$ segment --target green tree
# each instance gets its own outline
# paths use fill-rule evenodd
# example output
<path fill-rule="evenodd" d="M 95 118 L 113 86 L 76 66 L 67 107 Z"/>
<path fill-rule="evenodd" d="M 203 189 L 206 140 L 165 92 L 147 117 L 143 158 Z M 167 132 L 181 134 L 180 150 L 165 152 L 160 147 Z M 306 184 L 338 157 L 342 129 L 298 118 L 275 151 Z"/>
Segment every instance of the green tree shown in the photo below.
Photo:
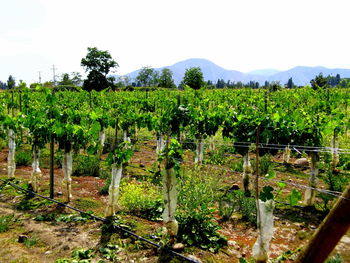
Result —
<path fill-rule="evenodd" d="M 293 82 L 292 77 L 288 79 L 287 86 L 288 89 L 292 89 L 294 87 L 294 83 Z"/>
<path fill-rule="evenodd" d="M 183 79 L 183 81 L 182 79 L 183 84 L 187 85 L 193 89 L 199 89 L 203 86 L 204 82 L 204 79 L 203 74 L 200 68 L 201 67 L 192 67 L 188 69 L 187 68 Z"/>
<path fill-rule="evenodd" d="M 11 76 L 13 75 L 10 75 L 7 81 L 7 85 L 8 89 L 14 89 L 15 87 L 15 79 Z"/>
<path fill-rule="evenodd" d="M 89 91 L 94 89 L 95 90 L 102 90 L 112 85 L 111 80 L 107 78 L 108 73 L 115 69 L 119 66 L 118 64 L 112 57 L 108 51 L 104 51 L 98 50 L 96 47 L 90 48 L 89 46 L 87 56 L 81 60 L 81 66 L 84 67 L 86 72 L 89 72 L 87 79 L 83 82 L 83 88 Z"/>
<path fill-rule="evenodd" d="M 167 68 L 163 68 L 159 77 L 159 83 L 158 83 L 160 87 L 167 88 L 176 88 L 176 86 L 172 77 L 173 75 L 172 71 L 171 70 Z"/>
<path fill-rule="evenodd" d="M 158 72 L 153 68 L 149 66 L 145 66 L 147 67 L 143 67 L 139 72 L 136 78 L 137 81 L 141 83 L 142 86 L 156 86 L 158 83 Z"/>
<path fill-rule="evenodd" d="M 321 72 L 320 74 L 310 81 L 311 85 L 314 90 L 323 89 L 327 88 L 328 86 L 328 79 L 324 77 L 323 76 Z"/>

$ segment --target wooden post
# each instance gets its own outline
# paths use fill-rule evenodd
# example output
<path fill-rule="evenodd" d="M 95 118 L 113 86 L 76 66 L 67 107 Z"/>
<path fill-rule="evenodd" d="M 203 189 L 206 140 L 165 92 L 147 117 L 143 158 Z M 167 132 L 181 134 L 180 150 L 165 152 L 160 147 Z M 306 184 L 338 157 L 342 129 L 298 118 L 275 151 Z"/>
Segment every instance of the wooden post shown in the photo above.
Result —
<path fill-rule="evenodd" d="M 349 230 L 350 226 L 350 184 L 342 195 L 342 198 L 339 198 L 337 202 L 333 208 L 324 220 L 313 237 L 306 249 L 300 254 L 296 262 L 301 263 L 320 263 L 324 262 L 342 237 Z"/>

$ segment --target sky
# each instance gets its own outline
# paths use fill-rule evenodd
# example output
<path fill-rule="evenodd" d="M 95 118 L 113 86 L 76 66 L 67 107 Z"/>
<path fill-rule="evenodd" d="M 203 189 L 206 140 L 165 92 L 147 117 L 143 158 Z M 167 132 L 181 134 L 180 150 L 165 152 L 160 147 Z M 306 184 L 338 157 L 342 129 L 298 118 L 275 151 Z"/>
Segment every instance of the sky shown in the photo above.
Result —
<path fill-rule="evenodd" d="M 224 68 L 246 72 L 258 69 L 270 68 L 284 70 L 297 66 L 323 66 L 331 68 L 350 68 L 350 38 L 349 29 L 350 21 L 348 13 L 350 2 L 345 0 L 177 0 L 9 0 L 0 0 L 0 80 L 5 82 L 10 74 L 15 77 L 16 81 L 23 80 L 28 83 L 37 82 L 40 73 L 43 81 L 53 80 L 52 65 L 55 65 L 57 75 L 74 71 L 84 73 L 84 69 L 80 65 L 80 61 L 87 53 L 87 47 L 96 47 L 101 50 L 107 50 L 119 64 L 116 74 L 122 75 L 145 66 L 157 67 L 168 66 L 189 58 L 205 58 Z"/>

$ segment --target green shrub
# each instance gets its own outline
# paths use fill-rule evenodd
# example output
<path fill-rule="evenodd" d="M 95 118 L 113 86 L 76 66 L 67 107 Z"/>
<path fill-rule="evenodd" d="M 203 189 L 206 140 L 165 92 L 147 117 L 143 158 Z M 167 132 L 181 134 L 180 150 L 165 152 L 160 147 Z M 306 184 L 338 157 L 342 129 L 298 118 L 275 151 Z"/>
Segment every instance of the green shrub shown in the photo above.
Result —
<path fill-rule="evenodd" d="M 244 191 L 240 190 L 235 190 L 226 193 L 223 195 L 219 203 L 219 212 L 223 220 L 229 219 L 234 211 L 239 212 L 242 216 L 242 220 L 246 221 L 255 226 L 256 226 L 257 217 L 256 212 L 256 203 L 255 198 L 251 197 L 246 197 Z"/>
<path fill-rule="evenodd" d="M 27 166 L 31 165 L 32 157 L 32 156 L 31 152 L 25 151 L 17 151 L 15 155 L 16 165 L 19 166 Z"/>
<path fill-rule="evenodd" d="M 231 164 L 230 163 L 230 167 L 233 171 L 238 172 L 243 172 L 243 158 L 238 158 L 240 159 L 233 160 Z"/>
<path fill-rule="evenodd" d="M 124 183 L 121 185 L 120 192 L 121 194 L 119 199 L 119 203 L 123 206 L 125 210 L 136 214 L 144 218 L 151 220 L 161 220 L 161 216 L 163 209 L 163 203 L 161 194 L 155 186 L 151 184 L 146 182 L 141 182 L 133 181 L 129 183 Z"/>
<path fill-rule="evenodd" d="M 214 209 L 217 199 L 219 182 L 218 178 L 220 178 L 215 172 L 196 170 L 194 171 L 187 171 L 178 182 L 179 182 L 178 208 L 176 218 L 179 224 L 178 240 L 191 246 L 195 246 L 215 252 L 227 243 L 226 239 L 217 232 L 219 230 L 219 226 L 214 217 Z"/>
<path fill-rule="evenodd" d="M 10 224 L 12 223 L 12 218 L 13 220 L 14 215 L 3 215 L 5 216 L 0 216 L 0 233 L 5 232 L 9 229 Z"/>
<path fill-rule="evenodd" d="M 72 176 L 91 176 L 98 177 L 100 174 L 100 161 L 98 157 L 94 156 L 81 155 L 77 155 L 73 160 L 73 167 Z"/>
<path fill-rule="evenodd" d="M 219 150 L 215 150 L 217 151 L 212 151 L 208 152 L 205 159 L 204 158 L 204 163 L 209 164 L 217 165 L 221 165 L 225 163 L 227 159 L 227 156 L 225 156 L 223 151 Z"/>
<path fill-rule="evenodd" d="M 1 138 L 0 139 L 0 150 L 7 148 L 7 141 Z"/>
<path fill-rule="evenodd" d="M 344 262 L 342 258 L 339 254 L 336 254 L 336 255 L 330 258 L 325 262 L 327 263 L 342 263 Z"/>
<path fill-rule="evenodd" d="M 40 240 L 38 237 L 34 236 L 32 237 L 30 237 L 24 240 L 24 245 L 28 248 L 30 248 L 36 245 L 37 245 Z"/>
<path fill-rule="evenodd" d="M 104 186 L 101 187 L 99 191 L 99 194 L 104 195 L 108 195 L 109 188 L 111 181 L 111 175 L 109 174 L 105 181 L 105 182 Z"/>

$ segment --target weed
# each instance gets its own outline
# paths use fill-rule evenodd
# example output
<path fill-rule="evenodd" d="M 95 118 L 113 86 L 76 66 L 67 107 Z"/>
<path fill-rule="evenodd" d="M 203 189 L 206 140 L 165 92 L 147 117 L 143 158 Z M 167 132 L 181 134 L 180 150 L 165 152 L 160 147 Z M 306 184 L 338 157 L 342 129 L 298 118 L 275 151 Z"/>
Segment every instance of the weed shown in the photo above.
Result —
<path fill-rule="evenodd" d="M 80 155 L 76 155 L 74 159 L 73 166 L 72 176 L 91 176 L 98 177 L 100 174 L 100 161 L 98 157 L 94 156 Z"/>
<path fill-rule="evenodd" d="M 216 194 L 217 196 L 218 181 L 216 176 L 212 173 L 205 174 L 206 172 L 200 170 L 190 171 L 184 174 L 180 181 L 179 194 L 178 198 L 179 208 L 176 218 L 179 223 L 178 240 L 184 243 L 202 248 L 216 253 L 220 248 L 226 244 L 226 239 L 218 233 L 219 227 L 216 221 L 214 220 L 213 209 L 217 200 Z"/>
<path fill-rule="evenodd" d="M 51 202 L 51 201 L 44 199 L 45 200 L 39 199 L 28 199 L 26 198 L 16 205 L 16 208 L 19 210 L 34 210 L 42 206 L 46 206 L 52 203 Z"/>
<path fill-rule="evenodd" d="M 219 210 L 221 217 L 222 215 L 222 220 L 226 220 L 230 218 L 233 212 L 235 211 L 239 212 L 242 216 L 242 220 L 249 222 L 251 225 L 256 226 L 256 222 L 257 218 L 256 213 L 256 205 L 255 198 L 251 197 L 246 197 L 243 191 L 239 190 L 236 190 L 225 193 L 222 197 L 219 203 Z"/>
<path fill-rule="evenodd" d="M 25 151 L 19 150 L 21 151 L 16 152 L 15 157 L 17 167 L 18 166 L 29 166 L 31 164 L 32 158 L 31 152 Z"/>
<path fill-rule="evenodd" d="M 76 199 L 74 203 L 75 203 L 75 207 L 81 210 L 85 210 L 83 211 L 99 208 L 100 206 L 100 205 L 96 200 L 89 198 L 78 198 L 80 199 Z"/>
<path fill-rule="evenodd" d="M 37 245 L 40 240 L 38 237 L 34 236 L 32 237 L 30 237 L 24 240 L 24 245 L 28 248 L 30 248 Z"/>
<path fill-rule="evenodd" d="M 0 233 L 5 232 L 8 230 L 11 223 L 13 219 L 14 215 L 3 215 L 5 216 L 0 216 Z"/>
<path fill-rule="evenodd" d="M 121 186 L 121 195 L 119 201 L 122 206 L 128 211 L 137 214 L 141 217 L 151 220 L 161 220 L 161 214 L 163 210 L 163 204 L 161 195 L 156 187 L 149 183 L 145 182 L 139 183 L 141 182 L 133 181 L 126 184 L 124 182 Z"/>
<path fill-rule="evenodd" d="M 325 262 L 327 263 L 342 263 L 344 262 L 342 258 L 339 254 L 336 254 L 336 255 L 330 258 Z"/>
<path fill-rule="evenodd" d="M 212 151 L 208 152 L 206 157 L 204 161 L 204 163 L 209 164 L 217 165 L 221 165 L 225 163 L 227 159 L 227 156 L 225 156 L 223 151 L 221 150 L 215 150 L 217 151 Z"/>
<path fill-rule="evenodd" d="M 95 256 L 93 252 L 93 249 L 77 249 L 72 252 L 72 258 L 80 260 L 89 259 L 94 258 L 92 257 L 96 257 Z"/>

